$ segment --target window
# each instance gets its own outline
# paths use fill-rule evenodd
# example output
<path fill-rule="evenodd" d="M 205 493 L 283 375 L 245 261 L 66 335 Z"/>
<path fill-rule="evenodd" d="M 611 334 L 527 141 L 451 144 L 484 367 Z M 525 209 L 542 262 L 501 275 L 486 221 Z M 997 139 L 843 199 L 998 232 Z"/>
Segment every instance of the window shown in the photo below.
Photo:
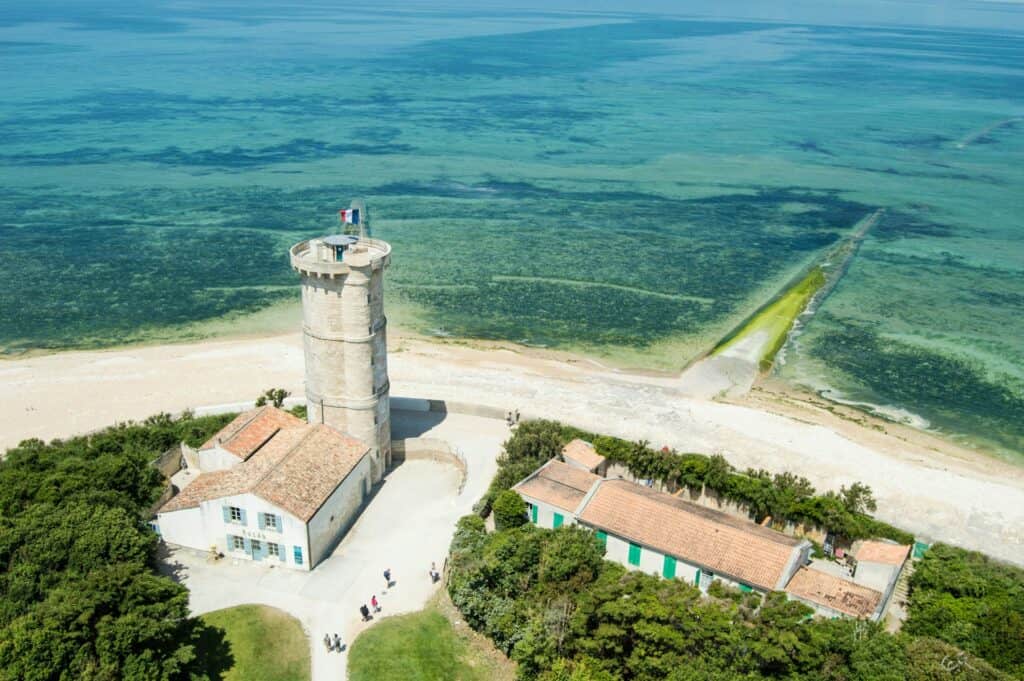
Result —
<path fill-rule="evenodd" d="M 245 550 L 244 538 L 239 536 L 231 535 L 231 550 Z"/>
<path fill-rule="evenodd" d="M 302 565 L 303 563 L 302 548 L 298 546 L 294 546 L 293 549 L 294 562 L 298 565 Z"/>
<path fill-rule="evenodd" d="M 630 565 L 639 566 L 641 558 L 641 548 L 638 544 L 630 543 L 629 546 L 628 561 Z"/>
<path fill-rule="evenodd" d="M 664 557 L 662 574 L 665 579 L 674 579 L 676 570 L 676 559 L 666 554 Z"/>
<path fill-rule="evenodd" d="M 268 542 L 267 546 L 268 550 L 268 555 L 275 557 L 280 557 L 280 545 L 276 543 Z"/>
<path fill-rule="evenodd" d="M 607 538 L 608 536 L 606 532 L 598 530 L 596 533 L 598 539 L 605 548 L 607 548 Z"/>
<path fill-rule="evenodd" d="M 564 521 L 564 518 L 562 514 L 555 512 L 557 513 L 553 513 L 553 528 L 558 528 L 562 526 Z"/>
<path fill-rule="evenodd" d="M 243 516 L 242 510 L 238 507 L 231 506 L 229 507 L 230 519 L 232 522 L 241 523 Z"/>
<path fill-rule="evenodd" d="M 274 530 L 278 530 L 277 516 L 272 514 L 263 514 L 264 522 L 264 529 Z"/>
<path fill-rule="evenodd" d="M 531 519 L 534 524 L 537 524 L 538 520 L 538 507 L 532 504 L 529 504 L 530 513 Z"/>
<path fill-rule="evenodd" d="M 262 544 L 260 540 L 253 539 L 251 542 L 251 552 L 255 555 L 262 552 Z"/>

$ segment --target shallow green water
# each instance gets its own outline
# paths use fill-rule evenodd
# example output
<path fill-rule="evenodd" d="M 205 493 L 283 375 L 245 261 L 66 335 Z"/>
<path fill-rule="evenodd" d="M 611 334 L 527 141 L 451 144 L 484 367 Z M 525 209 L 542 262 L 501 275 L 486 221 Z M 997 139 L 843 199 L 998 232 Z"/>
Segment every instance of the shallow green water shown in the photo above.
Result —
<path fill-rule="evenodd" d="M 115 5 L 91 11 L 0 9 L 0 68 L 6 95 L 0 102 L 0 346 L 11 352 L 37 348 L 92 347 L 172 335 L 183 326 L 294 299 L 297 294 L 284 254 L 287 244 L 332 228 L 334 211 L 356 195 L 368 200 L 376 235 L 393 241 L 396 255 L 387 286 L 398 320 L 428 333 L 509 340 L 592 352 L 634 366 L 678 369 L 877 207 L 888 208 L 843 281 L 786 356 L 781 375 L 855 400 L 901 408 L 946 431 L 978 437 L 1008 453 L 1023 450 L 1019 402 L 1024 391 L 1024 235 L 1021 228 L 1024 171 L 1024 47 L 1021 34 L 672 20 L 646 15 L 554 12 L 301 9 L 269 2 L 206 7 Z M 878 379 L 881 366 L 905 383 L 943 376 L 937 398 Z M 940 400 L 946 382 L 992 396 L 969 406 Z M 858 349 L 839 353 L 844 337 Z"/>

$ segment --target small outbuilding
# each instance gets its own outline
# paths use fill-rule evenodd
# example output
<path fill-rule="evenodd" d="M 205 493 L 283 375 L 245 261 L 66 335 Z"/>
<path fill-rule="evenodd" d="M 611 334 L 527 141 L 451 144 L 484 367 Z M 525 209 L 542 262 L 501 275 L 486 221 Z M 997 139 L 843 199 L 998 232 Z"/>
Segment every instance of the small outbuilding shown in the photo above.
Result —
<path fill-rule="evenodd" d="M 604 477 L 607 473 L 607 462 L 605 457 L 599 454 L 591 443 L 578 438 L 566 444 L 561 451 L 562 457 L 566 464 Z"/>
<path fill-rule="evenodd" d="M 817 614 L 830 618 L 847 617 L 862 619 L 878 620 L 883 613 L 883 600 L 881 592 L 840 577 L 807 567 L 801 567 L 791 579 L 785 590 L 790 597 L 812 607 Z"/>

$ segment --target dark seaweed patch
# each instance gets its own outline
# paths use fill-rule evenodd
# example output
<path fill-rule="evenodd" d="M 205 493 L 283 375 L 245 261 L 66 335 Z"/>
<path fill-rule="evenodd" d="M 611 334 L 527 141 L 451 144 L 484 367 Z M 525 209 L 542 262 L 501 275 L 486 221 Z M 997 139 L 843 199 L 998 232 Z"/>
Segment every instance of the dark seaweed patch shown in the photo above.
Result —
<path fill-rule="evenodd" d="M 962 429 L 966 426 L 974 433 L 1016 451 L 1024 451 L 1024 400 L 1020 385 L 1015 385 L 1008 377 L 990 378 L 983 367 L 967 358 L 944 354 L 883 337 L 869 327 L 829 316 L 829 329 L 815 337 L 810 346 L 811 354 L 865 386 L 882 402 L 902 405 L 927 417 L 940 426 Z"/>
<path fill-rule="evenodd" d="M 886 212 L 873 229 L 871 233 L 872 238 L 882 241 L 891 241 L 906 238 L 942 238 L 952 236 L 954 231 L 950 226 L 928 220 L 920 216 L 904 212 L 891 210 Z"/>

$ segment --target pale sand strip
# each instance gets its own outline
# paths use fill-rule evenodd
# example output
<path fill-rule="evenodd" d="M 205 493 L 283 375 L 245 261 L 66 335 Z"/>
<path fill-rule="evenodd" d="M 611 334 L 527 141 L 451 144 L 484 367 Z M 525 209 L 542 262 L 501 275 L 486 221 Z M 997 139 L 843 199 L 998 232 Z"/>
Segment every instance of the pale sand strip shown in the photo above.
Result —
<path fill-rule="evenodd" d="M 729 404 L 683 395 L 677 378 L 641 376 L 604 370 L 590 363 L 524 355 L 508 350 L 483 350 L 411 340 L 397 340 L 389 357 L 393 396 L 424 397 L 521 409 L 523 415 L 557 418 L 588 429 L 691 451 L 723 453 L 737 468 L 756 467 L 773 471 L 792 470 L 810 479 L 821 491 L 859 480 L 870 485 L 877 495 L 881 518 L 932 539 L 948 541 L 1024 565 L 1024 470 L 906 429 L 893 436 L 859 426 L 819 408 L 794 409 L 790 398 L 759 394 L 755 400 Z M 0 447 L 8 447 L 27 437 L 62 437 L 100 427 L 118 420 L 139 419 L 154 413 L 251 399 L 267 387 L 282 387 L 301 395 L 303 364 L 299 334 L 275 337 L 121 349 L 104 352 L 74 352 L 0 362 Z"/>

